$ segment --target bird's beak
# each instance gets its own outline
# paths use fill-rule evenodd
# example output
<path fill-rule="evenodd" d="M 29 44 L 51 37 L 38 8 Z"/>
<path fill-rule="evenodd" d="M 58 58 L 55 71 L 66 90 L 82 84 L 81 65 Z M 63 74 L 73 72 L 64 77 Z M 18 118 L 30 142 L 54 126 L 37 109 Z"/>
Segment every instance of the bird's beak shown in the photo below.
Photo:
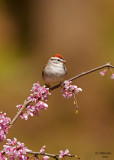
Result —
<path fill-rule="evenodd" d="M 67 63 L 64 59 L 63 63 L 66 64 Z"/>

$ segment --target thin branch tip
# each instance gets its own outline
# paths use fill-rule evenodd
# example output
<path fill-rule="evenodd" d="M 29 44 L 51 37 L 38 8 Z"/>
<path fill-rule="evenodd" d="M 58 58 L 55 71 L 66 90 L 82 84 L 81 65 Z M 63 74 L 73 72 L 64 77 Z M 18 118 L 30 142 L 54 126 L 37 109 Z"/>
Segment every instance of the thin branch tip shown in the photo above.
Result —
<path fill-rule="evenodd" d="M 35 156 L 41 155 L 42 156 L 48 156 L 54 159 L 59 160 L 59 154 L 55 154 L 45 153 L 30 151 L 26 152 L 29 154 L 31 154 Z M 72 158 L 73 157 L 79 159 L 81 158 L 76 155 L 64 155 L 64 157 L 71 157 Z"/>

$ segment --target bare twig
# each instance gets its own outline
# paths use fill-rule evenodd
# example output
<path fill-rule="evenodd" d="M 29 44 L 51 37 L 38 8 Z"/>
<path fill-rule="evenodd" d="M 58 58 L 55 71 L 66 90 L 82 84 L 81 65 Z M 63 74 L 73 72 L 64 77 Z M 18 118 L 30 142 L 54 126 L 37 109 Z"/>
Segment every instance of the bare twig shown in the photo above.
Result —
<path fill-rule="evenodd" d="M 90 70 L 85 72 L 80 73 L 80 74 L 69 79 L 68 80 L 68 81 L 72 81 L 76 79 L 91 73 L 99 70 L 107 67 L 108 69 L 113 68 L 114 68 L 114 65 L 113 67 L 110 63 L 106 63 L 106 64 L 96 68 Z M 30 103 L 31 103 L 30 99 L 29 101 L 25 101 L 22 107 L 17 113 L 16 115 L 11 122 L 10 125 L 13 125 L 19 116 L 22 112 L 29 104 Z M 60 84 L 58 84 L 50 88 L 50 92 L 51 91 L 58 88 L 62 85 L 64 85 L 64 83 Z"/>
<path fill-rule="evenodd" d="M 11 122 L 10 125 L 13 125 L 17 119 L 24 109 L 25 108 L 28 106 L 31 101 L 30 100 L 28 101 L 25 100 L 23 105 L 21 109 L 18 111 L 16 115 Z"/>
<path fill-rule="evenodd" d="M 32 154 L 36 156 L 37 155 L 48 156 L 53 158 L 57 160 L 59 159 L 59 154 L 55 154 L 45 153 L 38 152 L 30 151 L 26 153 L 31 154 Z M 66 155 L 63 157 L 74 157 L 78 159 L 79 159 L 81 158 L 76 155 Z"/>

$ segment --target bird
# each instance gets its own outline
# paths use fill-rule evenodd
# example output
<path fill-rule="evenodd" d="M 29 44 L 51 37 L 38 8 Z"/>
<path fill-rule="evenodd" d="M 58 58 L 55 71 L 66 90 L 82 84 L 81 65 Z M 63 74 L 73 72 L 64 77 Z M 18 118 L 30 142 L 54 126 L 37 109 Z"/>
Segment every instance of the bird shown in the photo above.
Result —
<path fill-rule="evenodd" d="M 66 62 L 62 55 L 60 54 L 56 54 L 50 58 L 45 66 L 42 71 L 42 76 L 46 86 L 49 87 L 50 87 L 51 84 L 57 83 L 61 83 L 63 82 L 66 75 L 67 75 L 67 71 L 66 66 L 65 67 Z"/>

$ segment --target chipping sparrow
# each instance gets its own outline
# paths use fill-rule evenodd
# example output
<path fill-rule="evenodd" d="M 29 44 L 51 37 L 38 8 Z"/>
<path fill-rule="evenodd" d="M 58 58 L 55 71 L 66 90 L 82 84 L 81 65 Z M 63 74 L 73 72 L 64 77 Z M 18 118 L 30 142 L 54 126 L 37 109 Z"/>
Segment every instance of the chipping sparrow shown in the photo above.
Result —
<path fill-rule="evenodd" d="M 42 72 L 42 75 L 43 79 L 47 85 L 49 85 L 53 83 L 59 83 L 63 82 L 64 78 L 67 73 L 67 71 L 65 65 L 66 61 L 64 60 L 63 56 L 59 54 L 56 54 L 50 58 L 47 63 L 45 67 Z"/>

